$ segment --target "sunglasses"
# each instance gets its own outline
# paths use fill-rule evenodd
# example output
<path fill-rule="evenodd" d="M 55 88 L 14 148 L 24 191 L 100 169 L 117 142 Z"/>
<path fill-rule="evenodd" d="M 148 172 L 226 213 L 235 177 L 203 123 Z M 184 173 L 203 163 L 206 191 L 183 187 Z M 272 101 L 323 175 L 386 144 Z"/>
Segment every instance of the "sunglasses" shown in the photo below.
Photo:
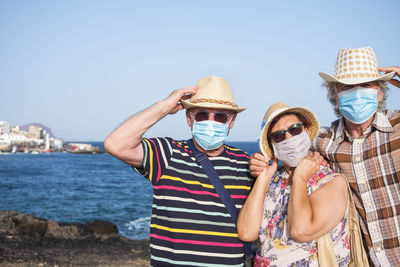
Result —
<path fill-rule="evenodd" d="M 212 113 L 214 114 L 214 121 L 216 121 L 225 124 L 231 119 L 233 114 L 232 113 L 230 114 L 223 112 L 218 111 L 216 112 L 211 112 Z M 196 121 L 199 122 L 207 120 L 210 120 L 210 112 L 209 112 L 207 111 L 199 111 L 195 113 L 190 113 L 192 118 Z"/>
<path fill-rule="evenodd" d="M 379 84 L 376 82 L 369 82 L 365 83 L 359 84 L 348 85 L 344 84 L 340 84 L 340 83 L 335 85 L 336 87 L 336 92 L 339 93 L 346 90 L 349 90 L 355 87 L 371 88 L 375 88 L 373 87 L 378 86 L 379 88 Z"/>
<path fill-rule="evenodd" d="M 288 132 L 293 136 L 300 135 L 298 134 L 302 133 L 304 127 L 302 122 L 300 122 L 292 125 L 285 130 L 282 130 L 274 132 L 269 134 L 269 137 L 276 143 L 278 143 L 284 141 L 286 138 L 286 132 Z"/>

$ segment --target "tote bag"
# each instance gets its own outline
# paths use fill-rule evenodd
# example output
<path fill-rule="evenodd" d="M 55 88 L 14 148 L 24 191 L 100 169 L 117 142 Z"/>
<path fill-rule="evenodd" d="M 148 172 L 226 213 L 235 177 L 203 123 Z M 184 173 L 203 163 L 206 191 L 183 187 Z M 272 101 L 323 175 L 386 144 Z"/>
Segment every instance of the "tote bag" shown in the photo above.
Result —
<path fill-rule="evenodd" d="M 362 234 L 360 229 L 358 215 L 355 207 L 354 202 L 349 184 L 346 178 L 349 195 L 349 202 L 348 219 L 347 224 L 350 243 L 350 257 L 348 266 L 353 267 L 362 267 L 369 266 L 367 255 L 363 245 Z M 334 251 L 333 246 L 332 240 L 329 233 L 328 233 L 318 239 L 318 259 L 320 267 L 337 267 L 338 265 Z"/>

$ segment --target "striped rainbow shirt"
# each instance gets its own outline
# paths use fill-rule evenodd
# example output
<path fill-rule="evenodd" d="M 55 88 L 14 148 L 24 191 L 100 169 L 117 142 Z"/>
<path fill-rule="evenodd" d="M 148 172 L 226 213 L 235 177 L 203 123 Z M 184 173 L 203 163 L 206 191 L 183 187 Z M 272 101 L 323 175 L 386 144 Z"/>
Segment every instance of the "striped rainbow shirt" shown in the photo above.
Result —
<path fill-rule="evenodd" d="M 236 227 L 232 219 L 211 183 L 189 149 L 185 141 L 176 141 L 169 138 L 142 139 L 144 151 L 143 169 L 133 168 L 151 181 L 153 188 L 153 200 L 150 236 L 151 262 L 152 266 L 180 265 L 191 266 L 243 266 L 244 254 L 242 242 L 238 238 Z M 234 201 L 239 210 L 250 192 L 253 181 L 248 170 L 248 155 L 236 148 L 225 145 L 223 153 L 219 156 L 209 158 L 228 192 Z"/>

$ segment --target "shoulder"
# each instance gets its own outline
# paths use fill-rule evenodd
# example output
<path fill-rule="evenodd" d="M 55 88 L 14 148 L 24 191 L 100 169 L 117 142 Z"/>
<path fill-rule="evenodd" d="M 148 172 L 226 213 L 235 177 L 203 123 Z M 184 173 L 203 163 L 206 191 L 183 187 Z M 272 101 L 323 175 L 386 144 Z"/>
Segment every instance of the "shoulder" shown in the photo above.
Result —
<path fill-rule="evenodd" d="M 143 144 L 149 146 L 153 146 L 157 147 L 161 146 L 170 145 L 173 141 L 174 140 L 168 137 L 154 137 L 152 138 L 143 138 L 142 141 Z"/>
<path fill-rule="evenodd" d="M 247 152 L 243 151 L 242 150 L 231 145 L 224 144 L 224 153 L 230 158 L 235 158 L 243 160 L 249 160 L 250 157 L 249 156 Z"/>
<path fill-rule="evenodd" d="M 166 154 L 164 153 L 171 155 L 173 152 L 174 147 L 177 147 L 178 143 L 173 139 L 169 137 L 156 137 L 152 138 L 143 138 L 142 141 L 145 151 L 145 155 L 150 154 L 147 156 L 151 156 L 153 152 L 156 154 L 161 153 Z"/>
<path fill-rule="evenodd" d="M 152 143 L 156 145 L 170 145 L 171 147 L 178 148 L 188 147 L 187 142 L 187 140 L 177 140 L 170 137 L 155 137 L 153 138 L 144 138 L 142 139 L 143 141 L 148 143 Z"/>
<path fill-rule="evenodd" d="M 321 166 L 320 170 L 313 176 L 309 179 L 307 183 L 307 187 L 308 187 L 310 192 L 312 192 L 333 181 L 336 183 L 343 184 L 344 186 L 346 185 L 344 176 L 338 173 L 337 173 L 328 167 L 324 166 Z"/>
<path fill-rule="evenodd" d="M 333 121 L 329 127 L 325 126 L 321 126 L 319 130 L 318 134 L 314 141 L 318 141 L 316 142 L 326 139 L 330 139 L 335 137 L 337 132 L 339 129 L 339 127 L 341 119 L 336 119 L 338 120 Z"/>
<path fill-rule="evenodd" d="M 387 110 L 386 113 L 386 115 L 389 121 L 393 128 L 394 127 L 399 127 L 400 125 L 400 110 Z"/>
<path fill-rule="evenodd" d="M 316 179 L 313 176 L 314 180 L 311 184 L 307 184 L 308 193 L 312 198 L 317 199 L 328 199 L 332 198 L 339 199 L 345 199 L 348 192 L 346 178 L 342 175 L 333 171 L 327 171 L 329 172 L 322 171 L 324 172 L 320 172 L 315 176 L 323 176 Z M 323 168 L 330 169 L 325 167 Z"/>

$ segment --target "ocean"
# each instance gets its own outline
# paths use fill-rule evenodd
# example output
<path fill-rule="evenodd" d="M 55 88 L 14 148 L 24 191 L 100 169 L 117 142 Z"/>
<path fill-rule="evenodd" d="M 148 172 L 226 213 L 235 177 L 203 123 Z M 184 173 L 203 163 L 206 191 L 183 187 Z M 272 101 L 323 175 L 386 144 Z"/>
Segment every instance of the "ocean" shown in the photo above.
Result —
<path fill-rule="evenodd" d="M 152 203 L 152 188 L 150 182 L 143 177 L 137 174 L 127 165 L 108 154 L 81 154 L 59 153 L 25 154 L 0 154 L 0 210 L 15 210 L 22 213 L 31 214 L 46 219 L 53 219 L 59 222 L 91 222 L 95 220 L 104 220 L 116 224 L 121 234 L 132 239 L 141 239 L 148 238 Z M 228 144 L 242 149 L 250 154 L 258 151 L 258 144 L 254 142 L 228 142 Z M 103 148 L 103 142 L 92 142 L 92 144 Z"/>

